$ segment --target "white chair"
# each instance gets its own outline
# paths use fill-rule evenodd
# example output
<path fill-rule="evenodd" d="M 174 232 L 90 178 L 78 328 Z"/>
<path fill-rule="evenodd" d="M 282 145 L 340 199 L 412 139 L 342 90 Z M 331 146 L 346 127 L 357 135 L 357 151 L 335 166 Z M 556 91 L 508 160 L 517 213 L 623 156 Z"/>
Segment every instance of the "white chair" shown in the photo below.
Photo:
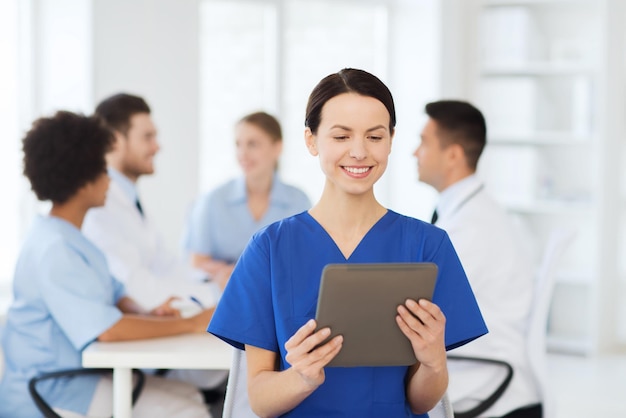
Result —
<path fill-rule="evenodd" d="M 247 372 L 247 365 L 244 350 L 234 349 L 225 398 L 222 418 L 259 418 L 252 411 L 249 404 L 247 394 L 247 382 L 246 378 Z M 433 410 L 429 412 L 429 418 L 454 418 L 452 406 L 446 393 L 442 399 Z"/>
<path fill-rule="evenodd" d="M 454 418 L 454 414 L 452 405 L 446 392 L 443 397 L 433 410 L 428 412 L 429 418 Z"/>
<path fill-rule="evenodd" d="M 549 235 L 537 274 L 532 308 L 527 335 L 527 350 L 531 368 L 542 400 L 543 418 L 553 418 L 555 413 L 554 403 L 548 387 L 547 376 L 547 357 L 546 338 L 550 308 L 555 286 L 558 267 L 564 253 L 575 237 L 575 231 L 568 229 L 554 229 Z"/>
<path fill-rule="evenodd" d="M 542 405 L 542 414 L 544 418 L 554 418 L 554 406 L 547 386 L 546 355 L 546 337 L 550 307 L 553 295 L 559 262 L 575 235 L 573 230 L 561 228 L 552 230 L 547 240 L 536 276 L 533 294 L 533 303 L 531 308 L 527 331 L 526 348 L 531 370 L 538 389 Z M 511 366 L 504 362 L 486 358 L 464 357 L 448 355 L 449 361 L 467 361 L 475 363 L 484 363 L 486 367 L 490 364 L 498 365 L 505 371 L 504 378 L 490 396 L 480 400 L 469 409 L 456 410 L 456 416 L 464 418 L 475 418 L 490 408 L 503 394 L 513 376 L 513 370 Z"/>
<path fill-rule="evenodd" d="M 232 363 L 230 369 L 226 391 L 222 418 L 259 418 L 251 409 L 248 401 L 247 390 L 247 364 L 244 350 L 233 349 Z"/>
<path fill-rule="evenodd" d="M 4 358 L 2 343 L 1 345 L 3 331 L 4 323 L 4 318 L 1 313 L 0 316 L 0 381 L 2 378 L 5 365 Z"/>

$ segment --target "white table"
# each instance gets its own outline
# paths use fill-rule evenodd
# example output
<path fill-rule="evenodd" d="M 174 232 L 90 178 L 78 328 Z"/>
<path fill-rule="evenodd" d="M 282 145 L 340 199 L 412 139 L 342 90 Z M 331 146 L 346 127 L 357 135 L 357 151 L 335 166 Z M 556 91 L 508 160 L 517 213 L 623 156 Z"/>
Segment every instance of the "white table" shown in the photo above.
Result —
<path fill-rule="evenodd" d="M 216 337 L 208 334 L 186 334 L 178 336 L 149 339 L 138 341 L 116 342 L 95 342 L 91 344 L 82 352 L 82 366 L 88 368 L 113 368 L 113 415 L 117 418 L 131 418 L 132 410 L 132 368 L 196 369 L 227 370 L 231 366 L 233 348 L 229 345 Z"/>

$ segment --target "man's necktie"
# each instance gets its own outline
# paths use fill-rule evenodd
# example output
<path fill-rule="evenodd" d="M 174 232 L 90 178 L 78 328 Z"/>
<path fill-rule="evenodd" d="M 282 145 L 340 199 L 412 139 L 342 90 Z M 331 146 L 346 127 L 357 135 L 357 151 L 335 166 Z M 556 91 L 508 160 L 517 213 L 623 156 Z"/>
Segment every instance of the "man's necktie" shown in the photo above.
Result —
<path fill-rule="evenodd" d="M 431 220 L 431 224 L 435 224 L 435 222 L 436 222 L 438 218 L 438 214 L 436 209 L 435 209 L 432 215 Z"/>
<path fill-rule="evenodd" d="M 142 217 L 144 216 L 143 210 L 141 205 L 139 199 L 136 199 L 136 200 L 135 204 L 138 210 Z"/>

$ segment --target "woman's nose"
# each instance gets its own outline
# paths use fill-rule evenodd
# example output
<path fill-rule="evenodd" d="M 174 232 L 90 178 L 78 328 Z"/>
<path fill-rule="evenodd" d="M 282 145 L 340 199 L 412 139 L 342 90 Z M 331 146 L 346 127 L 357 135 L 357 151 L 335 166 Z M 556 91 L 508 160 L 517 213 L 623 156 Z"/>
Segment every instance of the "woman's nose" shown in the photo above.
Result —
<path fill-rule="evenodd" d="M 364 159 L 366 157 L 367 153 L 367 152 L 364 139 L 356 138 L 352 141 L 352 142 L 350 150 L 350 156 L 358 160 Z"/>

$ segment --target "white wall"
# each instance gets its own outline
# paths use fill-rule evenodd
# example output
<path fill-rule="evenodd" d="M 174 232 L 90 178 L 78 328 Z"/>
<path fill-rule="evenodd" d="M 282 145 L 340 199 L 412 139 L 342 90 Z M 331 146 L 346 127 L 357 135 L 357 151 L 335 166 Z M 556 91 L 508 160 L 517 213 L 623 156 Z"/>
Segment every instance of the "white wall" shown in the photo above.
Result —
<path fill-rule="evenodd" d="M 420 133 L 427 118 L 424 112 L 424 105 L 428 102 L 440 99 L 440 80 L 441 67 L 439 57 L 439 51 L 441 47 L 440 32 L 440 0 L 405 0 L 396 2 L 393 9 L 394 21 L 390 28 L 390 36 L 391 60 L 389 64 L 390 83 L 389 87 L 393 94 L 396 105 L 397 126 L 385 184 L 388 199 L 382 203 L 398 212 L 429 221 L 438 195 L 433 188 L 418 181 L 417 168 L 417 161 L 413 154 L 420 142 Z"/>
<path fill-rule="evenodd" d="M 94 46 L 94 94 L 96 103 L 109 95 L 123 91 L 143 96 L 151 107 L 154 120 L 158 129 L 158 138 L 162 148 L 156 159 L 156 175 L 142 177 L 139 182 L 140 195 L 170 247 L 175 248 L 179 241 L 186 208 L 184 202 L 190 201 L 197 191 L 198 166 L 197 161 L 199 130 L 198 99 L 199 81 L 198 66 L 199 62 L 198 0 L 93 0 Z"/>

